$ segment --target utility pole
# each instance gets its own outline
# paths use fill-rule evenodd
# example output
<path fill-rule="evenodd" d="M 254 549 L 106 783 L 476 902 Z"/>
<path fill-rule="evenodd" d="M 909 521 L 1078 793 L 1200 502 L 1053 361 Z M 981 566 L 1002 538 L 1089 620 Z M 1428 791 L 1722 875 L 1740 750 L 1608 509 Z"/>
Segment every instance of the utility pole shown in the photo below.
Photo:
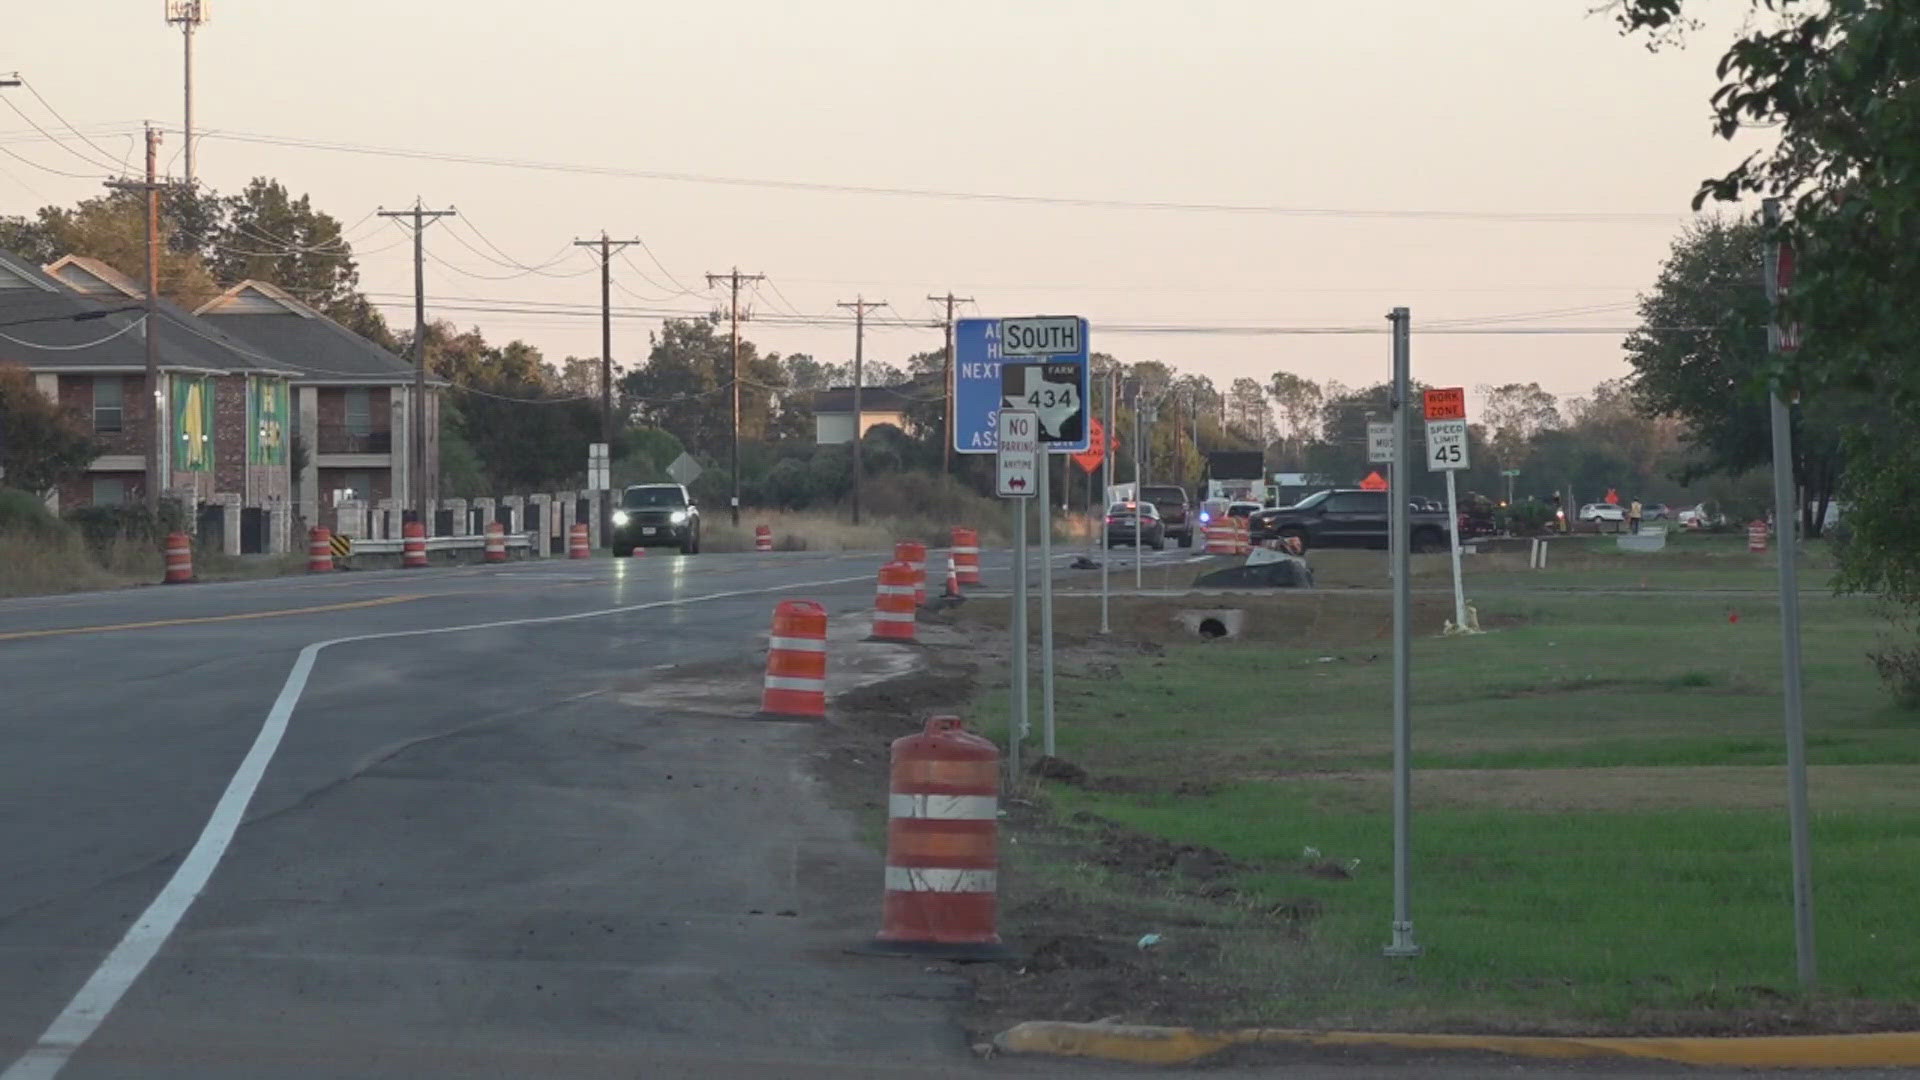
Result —
<path fill-rule="evenodd" d="M 458 212 L 453 209 L 427 211 L 417 196 L 414 208 L 396 211 L 377 210 L 378 216 L 396 219 L 411 218 L 414 245 L 415 326 L 412 344 L 416 368 L 414 394 L 411 469 L 416 517 L 428 535 L 432 535 L 433 525 L 426 473 L 426 375 L 424 285 L 424 228 L 435 219 L 453 216 Z"/>
<path fill-rule="evenodd" d="M 611 447 L 614 429 L 612 414 L 611 391 L 612 368 L 611 359 L 610 259 L 613 252 L 638 243 L 638 240 L 612 241 L 603 229 L 599 240 L 574 240 L 574 246 L 599 248 L 600 262 L 602 351 L 601 364 L 601 441 L 608 447 L 609 477 L 611 470 Z M 602 508 L 601 519 L 602 529 L 601 544 L 611 546 L 612 535 L 611 488 L 601 493 Z"/>
<path fill-rule="evenodd" d="M 955 297 L 951 290 L 944 296 L 928 296 L 927 300 L 945 303 L 945 346 L 943 366 L 943 392 L 945 396 L 943 416 L 942 442 L 943 446 L 943 474 L 947 483 L 951 484 L 953 445 L 952 433 L 954 410 L 954 310 L 956 304 L 974 302 L 972 297 Z"/>
<path fill-rule="evenodd" d="M 193 113 L 193 42 L 196 28 L 208 18 L 207 0 L 168 0 L 166 7 L 166 23 L 180 25 L 183 32 L 184 48 L 184 107 L 183 140 L 185 183 L 190 189 L 196 178 Z"/>
<path fill-rule="evenodd" d="M 851 496 L 852 524 L 860 524 L 860 498 L 863 479 L 862 440 L 863 400 L 862 396 L 863 368 L 864 318 L 868 309 L 888 306 L 886 301 L 866 301 L 858 294 L 854 302 L 839 302 L 837 306 L 853 309 L 856 316 L 856 348 L 854 356 L 853 397 L 853 453 L 852 457 L 853 483 Z"/>
<path fill-rule="evenodd" d="M 731 523 L 736 526 L 740 523 L 740 487 L 739 464 L 740 430 L 740 356 L 738 326 L 740 319 L 739 294 L 741 282 L 756 282 L 764 280 L 765 274 L 741 274 L 736 265 L 728 274 L 705 274 L 709 287 L 721 281 L 728 281 L 730 290 L 731 386 L 731 449 L 730 453 L 731 491 Z M 856 474 L 857 478 L 858 447 L 856 431 Z M 858 518 L 856 485 L 855 523 Z"/>
<path fill-rule="evenodd" d="M 147 509 L 157 515 L 163 490 L 167 486 L 165 449 L 171 430 L 171 419 L 163 408 L 157 336 L 159 328 L 158 310 L 160 233 L 159 226 L 159 191 L 172 185 L 158 181 L 157 158 L 161 134 L 149 123 L 145 132 L 145 181 L 111 180 L 107 186 L 115 190 L 141 192 L 145 198 L 145 279 L 142 335 L 145 347 L 145 393 L 152 419 L 152 429 L 146 450 L 145 502 Z"/>

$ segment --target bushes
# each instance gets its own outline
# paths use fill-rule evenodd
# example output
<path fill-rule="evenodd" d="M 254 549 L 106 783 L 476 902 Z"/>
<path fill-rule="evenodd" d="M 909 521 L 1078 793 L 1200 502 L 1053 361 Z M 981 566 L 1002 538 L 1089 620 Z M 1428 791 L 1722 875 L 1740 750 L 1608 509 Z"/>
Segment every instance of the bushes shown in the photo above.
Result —
<path fill-rule="evenodd" d="M 178 531 L 193 532 L 185 518 L 185 512 L 176 500 L 162 500 L 158 515 L 141 505 L 103 506 L 78 508 L 67 513 L 66 521 L 76 528 L 96 555 L 104 557 L 117 542 L 124 540 L 158 546 L 169 532 Z"/>
<path fill-rule="evenodd" d="M 56 538 L 66 531 L 61 522 L 47 508 L 41 499 L 29 492 L 15 489 L 0 489 L 0 535 L 44 539 Z"/>
<path fill-rule="evenodd" d="M 1879 649 L 1867 653 L 1877 672 L 1898 705 L 1911 709 L 1920 709 L 1920 645 L 1912 644 L 1899 645 L 1888 642 Z"/>

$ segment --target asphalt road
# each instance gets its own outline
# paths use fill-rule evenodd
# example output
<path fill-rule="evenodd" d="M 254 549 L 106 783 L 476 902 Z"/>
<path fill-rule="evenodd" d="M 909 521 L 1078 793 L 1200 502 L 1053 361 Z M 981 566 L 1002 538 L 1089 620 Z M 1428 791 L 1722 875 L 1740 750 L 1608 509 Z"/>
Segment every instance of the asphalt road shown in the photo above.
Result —
<path fill-rule="evenodd" d="M 853 1077 L 1131 1075 L 1134 1070 L 974 1057 L 952 1019 L 961 985 L 918 964 L 847 954 L 874 929 L 880 860 L 808 776 L 806 727 L 640 706 L 625 692 L 671 665 L 755 655 L 777 599 L 805 595 L 846 616 L 870 609 L 875 555 L 782 554 L 543 562 L 414 572 L 363 573 L 0 602 L 0 736 L 0 853 L 0 1080 L 347 1078 Z M 1530 1072 L 1508 1063 L 1320 1058 L 1248 1064 L 1258 1075 L 1467 1077 Z M 1005 557 L 987 557 L 992 584 Z"/>

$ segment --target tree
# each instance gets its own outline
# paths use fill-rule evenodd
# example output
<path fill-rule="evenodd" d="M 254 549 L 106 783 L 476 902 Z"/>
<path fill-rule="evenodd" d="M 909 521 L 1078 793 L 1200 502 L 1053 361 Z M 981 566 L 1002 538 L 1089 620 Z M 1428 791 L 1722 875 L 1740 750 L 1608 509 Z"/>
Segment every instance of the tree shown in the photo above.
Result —
<path fill-rule="evenodd" d="M 600 437 L 599 402 L 578 400 L 560 392 L 538 349 L 517 340 L 498 347 L 488 344 L 478 327 L 460 333 L 443 320 L 428 324 L 425 343 L 429 370 L 454 384 L 446 411 L 447 423 L 458 438 L 443 459 L 443 470 L 455 486 L 473 483 L 465 451 L 477 460 L 479 471 L 493 490 L 529 490 L 564 482 L 584 472 L 586 445 Z"/>
<path fill-rule="evenodd" d="M 136 282 L 144 283 L 146 266 L 146 205 L 143 196 L 117 192 L 79 202 L 74 208 L 46 207 L 38 211 L 36 228 L 44 239 L 36 254 L 51 254 L 48 261 L 66 253 L 96 258 Z M 163 214 L 159 221 L 161 245 L 158 262 L 159 295 L 191 309 L 218 294 L 219 286 L 197 250 L 189 243 L 178 223 Z"/>
<path fill-rule="evenodd" d="M 732 350 L 729 335 L 718 330 L 718 316 L 666 320 L 654 336 L 646 363 L 617 381 L 624 413 L 671 432 L 695 454 L 716 457 L 727 452 L 731 441 L 731 408 Z M 787 390 L 787 374 L 777 355 L 762 356 L 751 341 L 740 339 L 740 420 L 742 440 L 762 440 L 774 429 L 775 401 Z"/>
<path fill-rule="evenodd" d="M 1534 382 L 1525 384 L 1511 383 L 1498 386 L 1481 386 L 1477 388 L 1484 399 L 1483 419 L 1492 439 L 1491 449 L 1503 468 L 1516 467 L 1524 458 L 1527 446 L 1537 433 L 1560 426 L 1561 421 L 1556 398 Z"/>
<path fill-rule="evenodd" d="M 86 420 L 73 410 L 64 409 L 38 390 L 29 371 L 13 365 L 0 365 L 0 462 L 6 485 L 37 494 L 45 494 L 63 481 L 82 475 L 98 453 Z"/>
<path fill-rule="evenodd" d="M 1265 389 L 1257 380 L 1241 376 L 1233 381 L 1228 396 L 1228 426 L 1242 437 L 1262 446 L 1267 443 L 1272 427 L 1272 417 Z"/>
<path fill-rule="evenodd" d="M 1638 399 L 1649 413 L 1682 418 L 1694 456 L 1683 468 L 1682 479 L 1718 474 L 1735 476 L 1772 461 L 1771 420 L 1766 394 L 1768 305 L 1759 277 L 1765 238 L 1762 227 L 1753 220 L 1704 219 L 1691 225 L 1676 242 L 1652 291 L 1639 299 L 1641 326 L 1625 342 Z M 1838 482 L 1844 457 L 1845 421 L 1831 411 L 1834 403 L 1854 396 L 1831 391 L 1825 402 L 1796 410 L 1793 466 L 1796 479 L 1808 494 L 1802 523 L 1809 536 L 1819 536 L 1826 506 Z"/>
<path fill-rule="evenodd" d="M 1278 410 L 1283 436 L 1288 439 L 1294 452 L 1298 453 L 1300 446 L 1320 430 L 1325 395 L 1322 387 L 1312 380 L 1287 371 L 1276 371 L 1271 375 L 1266 388 Z"/>

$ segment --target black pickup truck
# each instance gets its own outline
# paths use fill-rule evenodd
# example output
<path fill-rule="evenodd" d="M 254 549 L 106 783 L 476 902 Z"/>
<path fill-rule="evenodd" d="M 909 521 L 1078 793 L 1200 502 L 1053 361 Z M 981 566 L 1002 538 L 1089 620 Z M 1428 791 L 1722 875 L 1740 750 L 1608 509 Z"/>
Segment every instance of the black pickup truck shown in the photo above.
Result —
<path fill-rule="evenodd" d="M 1165 537 L 1177 540 L 1179 547 L 1186 548 L 1192 545 L 1194 537 L 1192 508 L 1184 489 L 1177 486 L 1146 485 L 1140 489 L 1140 498 L 1156 506 L 1164 526 Z"/>
<path fill-rule="evenodd" d="M 1357 489 L 1339 489 L 1318 492 L 1289 507 L 1259 511 L 1250 517 L 1253 540 L 1297 537 L 1304 548 L 1386 548 L 1388 544 L 1388 492 Z M 1409 509 L 1410 549 L 1415 552 L 1445 551 L 1448 540 L 1447 513 Z"/>

